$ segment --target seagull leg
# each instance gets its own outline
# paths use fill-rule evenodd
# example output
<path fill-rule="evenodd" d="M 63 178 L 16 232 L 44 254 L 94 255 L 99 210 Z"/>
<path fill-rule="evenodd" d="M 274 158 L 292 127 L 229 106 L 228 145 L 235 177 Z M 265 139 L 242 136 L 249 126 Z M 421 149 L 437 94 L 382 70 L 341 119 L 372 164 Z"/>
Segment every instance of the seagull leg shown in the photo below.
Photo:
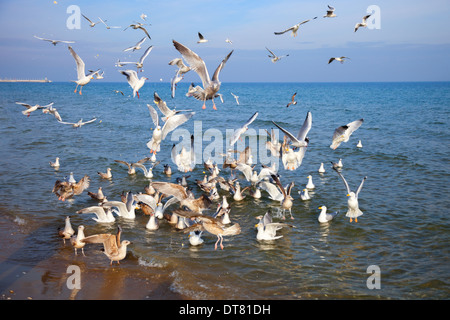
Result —
<path fill-rule="evenodd" d="M 79 92 L 80 95 L 82 95 L 82 90 L 83 86 L 81 86 Z"/>
<path fill-rule="evenodd" d="M 222 243 L 223 239 L 223 238 L 224 237 L 220 236 L 221 241 L 220 242 L 220 246 L 223 251 L 224 247 Z"/>
<path fill-rule="evenodd" d="M 217 110 L 214 100 L 215 99 L 212 99 L 213 105 L 213 109 L 216 110 Z"/>
<path fill-rule="evenodd" d="M 202 109 L 206 109 L 206 102 L 204 99 L 204 105 L 203 103 Z"/>
<path fill-rule="evenodd" d="M 352 218 L 350 218 L 350 224 L 352 222 Z"/>
<path fill-rule="evenodd" d="M 355 223 L 357 223 L 358 222 L 356 217 L 355 219 Z"/>
<path fill-rule="evenodd" d="M 140 98 L 139 93 L 137 90 L 136 94 L 137 92 L 138 100 Z"/>
<path fill-rule="evenodd" d="M 74 91 L 74 93 L 77 93 L 78 83 Z"/>
<path fill-rule="evenodd" d="M 217 245 L 220 239 L 219 235 L 218 237 L 217 235 L 218 238 L 215 244 L 215 250 L 217 250 Z"/>

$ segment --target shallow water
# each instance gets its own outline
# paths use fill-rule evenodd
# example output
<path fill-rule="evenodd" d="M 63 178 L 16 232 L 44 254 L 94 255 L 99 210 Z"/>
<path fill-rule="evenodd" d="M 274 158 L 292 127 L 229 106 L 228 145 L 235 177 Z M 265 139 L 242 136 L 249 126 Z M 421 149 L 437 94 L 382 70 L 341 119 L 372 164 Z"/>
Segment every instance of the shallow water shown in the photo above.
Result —
<path fill-rule="evenodd" d="M 93 82 L 84 87 L 82 96 L 73 93 L 73 83 L 24 84 L 20 83 L 0 83 L 0 151 L 0 182 L 1 208 L 18 217 L 16 222 L 42 226 L 29 237 L 34 241 L 9 259 L 11 263 L 31 266 L 46 258 L 60 253 L 62 242 L 56 235 L 56 229 L 63 226 L 65 216 L 70 214 L 73 227 L 83 224 L 87 235 L 102 232 L 115 232 L 118 223 L 123 227 L 123 237 L 131 241 L 129 258 L 120 264 L 122 270 L 135 270 L 136 264 L 141 266 L 144 276 L 163 274 L 170 278 L 170 290 L 193 299 L 296 299 L 300 298 L 445 299 L 449 298 L 448 212 L 450 87 L 449 83 L 225 83 L 221 89 L 225 102 L 216 101 L 218 111 L 213 111 L 209 101 L 206 110 L 201 109 L 202 102 L 184 96 L 189 83 L 179 83 L 175 99 L 170 98 L 170 85 L 166 83 L 147 83 L 140 92 L 140 98 L 133 98 L 127 84 Z M 189 246 L 187 235 L 162 221 L 158 231 L 145 230 L 148 218 L 138 212 L 135 221 L 120 219 L 114 224 L 100 225 L 91 219 L 92 215 L 76 215 L 76 210 L 96 204 L 85 194 L 62 203 L 51 192 L 54 182 L 73 172 L 77 180 L 87 173 L 91 178 L 90 191 L 96 192 L 100 185 L 109 200 L 119 200 L 122 191 L 142 192 L 148 181 L 139 170 L 134 177 L 128 176 L 126 166 L 115 163 L 115 159 L 135 161 L 149 155 L 146 145 L 153 127 L 146 104 L 153 104 L 154 90 L 164 99 L 170 108 L 193 109 L 195 116 L 181 127 L 192 133 L 200 127 L 204 134 L 202 150 L 210 145 L 209 134 L 233 129 L 240 127 L 255 111 L 260 112 L 248 135 L 261 137 L 273 127 L 272 120 L 296 134 L 308 111 L 312 112 L 313 126 L 309 133 L 310 143 L 301 167 L 295 171 L 279 170 L 281 181 L 285 184 L 295 181 L 293 219 L 286 219 L 296 227 L 279 231 L 283 238 L 270 242 L 256 241 L 255 217 L 264 214 L 270 207 L 275 214 L 280 204 L 269 199 L 266 192 L 259 201 L 248 197 L 241 202 L 234 202 L 230 194 L 222 190 L 232 207 L 231 220 L 240 224 L 242 233 L 224 239 L 224 250 L 214 250 L 215 236 L 204 233 L 205 243 L 198 247 Z M 330 161 L 337 162 L 341 157 L 344 164 L 342 171 L 352 189 L 356 189 L 364 175 L 368 177 L 360 194 L 359 206 L 364 213 L 356 223 L 350 223 L 345 215 L 347 204 L 344 184 L 330 166 Z M 44 104 L 54 102 L 64 121 L 74 122 L 97 117 L 97 121 L 77 129 L 58 123 L 52 116 L 36 111 L 26 118 L 16 101 Z M 180 176 L 170 158 L 170 150 L 179 137 L 169 135 L 157 156 L 162 163 L 155 167 L 153 181 L 173 181 Z M 329 148 L 334 128 L 364 117 L 364 123 L 349 140 L 334 151 Z M 95 247 L 86 247 L 86 254 L 92 256 L 86 268 L 93 270 L 109 267 L 109 260 Z M 341 214 L 326 226 L 317 222 L 321 204 Z M 381 289 L 367 288 L 368 267 L 372 265 L 379 266 Z M 309 201 L 301 201 L 297 192 L 306 185 L 309 174 L 316 186 Z M 204 167 L 198 164 L 188 180 L 198 197 L 201 193 L 194 181 L 204 177 Z M 112 168 L 113 180 L 101 180 L 97 172 L 105 172 L 107 167 Z M 169 179 L 162 172 L 165 163 L 171 164 L 174 174 Z M 62 167 L 57 172 L 48 164 L 58 156 Z M 293 92 L 297 92 L 297 105 L 285 108 Z M 323 175 L 317 172 L 322 161 L 327 171 Z M 260 150 L 253 150 L 255 162 L 259 160 Z M 240 105 L 236 103 L 230 92 L 239 95 Z M 242 185 L 248 185 L 242 175 L 238 175 Z M 356 148 L 357 140 L 362 140 L 363 148 Z M 113 89 L 122 90 L 126 95 L 113 93 Z M 228 177 L 230 171 L 221 170 L 221 175 Z"/>

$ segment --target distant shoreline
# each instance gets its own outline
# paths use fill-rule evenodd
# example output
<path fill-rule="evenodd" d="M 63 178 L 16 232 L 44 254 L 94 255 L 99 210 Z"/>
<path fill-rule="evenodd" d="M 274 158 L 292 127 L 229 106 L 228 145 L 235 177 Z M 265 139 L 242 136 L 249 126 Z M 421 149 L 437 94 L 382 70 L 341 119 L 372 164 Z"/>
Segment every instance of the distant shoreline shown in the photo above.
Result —
<path fill-rule="evenodd" d="M 23 79 L 0 79 L 0 82 L 7 82 L 11 83 L 20 82 L 26 82 L 43 83 L 49 83 L 53 81 L 51 81 L 46 78 L 44 79 L 27 80 Z"/>

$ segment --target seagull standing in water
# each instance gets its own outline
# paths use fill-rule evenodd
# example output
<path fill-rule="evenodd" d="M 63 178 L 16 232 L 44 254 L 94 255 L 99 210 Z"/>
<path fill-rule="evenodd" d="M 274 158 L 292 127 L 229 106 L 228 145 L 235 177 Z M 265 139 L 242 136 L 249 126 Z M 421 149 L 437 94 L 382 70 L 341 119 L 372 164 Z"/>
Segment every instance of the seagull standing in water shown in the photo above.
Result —
<path fill-rule="evenodd" d="M 220 64 L 215 71 L 211 79 L 210 78 L 209 74 L 204 61 L 194 52 L 185 46 L 174 40 L 173 39 L 173 43 L 176 49 L 178 50 L 189 65 L 189 67 L 197 73 L 202 81 L 203 87 L 202 89 L 199 85 L 191 95 L 198 100 L 203 101 L 202 109 L 206 109 L 206 100 L 212 100 L 213 104 L 213 109 L 217 110 L 214 99 L 218 94 L 221 84 L 219 80 L 219 75 L 234 50 L 231 51 Z"/>
<path fill-rule="evenodd" d="M 74 91 L 76 94 L 79 85 L 80 89 L 79 93 L 81 96 L 82 92 L 82 88 L 87 84 L 93 79 L 93 75 L 99 71 L 99 70 L 90 73 L 86 75 L 85 70 L 85 64 L 82 59 L 78 56 L 72 48 L 71 46 L 67 46 L 71 54 L 75 60 L 77 68 L 77 80 L 72 82 L 75 82 L 77 85 Z"/>

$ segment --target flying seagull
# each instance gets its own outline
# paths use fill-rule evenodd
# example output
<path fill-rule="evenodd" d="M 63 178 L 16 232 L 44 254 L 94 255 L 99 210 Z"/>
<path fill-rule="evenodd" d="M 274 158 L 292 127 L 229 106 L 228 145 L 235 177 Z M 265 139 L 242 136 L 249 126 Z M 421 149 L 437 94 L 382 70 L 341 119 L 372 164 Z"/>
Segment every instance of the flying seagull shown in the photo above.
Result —
<path fill-rule="evenodd" d="M 362 18 L 362 22 L 361 23 L 357 23 L 355 26 L 354 31 L 355 32 L 361 27 L 367 27 L 367 25 L 366 20 L 372 15 L 370 14 L 368 15 L 367 15 Z"/>
<path fill-rule="evenodd" d="M 328 18 L 326 17 L 331 18 L 336 17 L 335 13 L 334 15 L 335 8 L 329 5 L 328 4 L 328 9 L 326 15 L 322 16 L 325 18 Z"/>
<path fill-rule="evenodd" d="M 339 57 L 333 57 L 329 59 L 328 64 L 332 63 L 331 62 L 335 61 L 335 60 L 340 62 L 341 64 L 343 63 L 345 59 L 350 59 L 350 58 L 343 56 Z"/>
<path fill-rule="evenodd" d="M 75 82 L 77 85 L 74 91 L 76 93 L 79 85 L 81 87 L 79 92 L 80 96 L 82 93 L 82 89 L 85 85 L 89 83 L 92 78 L 93 80 L 93 75 L 98 72 L 98 70 L 90 73 L 86 75 L 85 72 L 85 64 L 82 59 L 78 56 L 72 48 L 71 46 L 67 46 L 71 54 L 75 60 L 77 68 L 77 80 L 72 82 Z"/>
<path fill-rule="evenodd" d="M 206 109 L 206 100 L 212 100 L 213 104 L 213 109 L 217 110 L 214 102 L 214 98 L 217 97 L 221 84 L 219 80 L 219 76 L 220 72 L 223 68 L 234 50 L 231 51 L 220 64 L 215 71 L 211 79 L 210 80 L 209 74 L 204 61 L 194 52 L 185 46 L 173 40 L 173 44 L 187 62 L 192 70 L 194 70 L 199 76 L 202 81 L 203 88 L 198 86 L 196 90 L 192 95 L 198 100 L 203 101 L 202 109 Z"/>
<path fill-rule="evenodd" d="M 291 35 L 294 37 L 298 36 L 297 35 L 297 32 L 300 26 L 308 22 L 317 18 L 318 17 L 314 17 L 314 18 L 306 20 L 295 25 L 283 31 L 279 32 L 274 32 L 275 35 L 280 35 L 285 33 L 289 31 L 291 31 Z"/>
<path fill-rule="evenodd" d="M 198 33 L 199 41 L 198 39 L 197 43 L 204 43 L 208 42 L 208 40 L 204 38 L 204 37 L 199 31 Z"/>
<path fill-rule="evenodd" d="M 294 93 L 291 98 L 291 100 L 287 105 L 286 107 L 289 107 L 291 105 L 296 105 L 297 103 L 297 101 L 295 101 L 295 96 L 296 98 L 297 93 Z"/>
<path fill-rule="evenodd" d="M 295 136 L 291 133 L 285 129 L 283 128 L 273 121 L 271 122 L 280 129 L 291 141 L 292 146 L 296 147 L 297 148 L 303 147 L 307 147 L 308 143 L 308 140 L 307 135 L 310 130 L 312 126 L 312 116 L 311 112 L 308 112 L 304 122 L 297 135 L 298 136 Z"/>
<path fill-rule="evenodd" d="M 62 43 L 76 43 L 73 41 L 57 40 L 41 38 L 42 37 L 33 36 L 36 38 L 40 40 L 51 42 L 55 47 L 56 45 L 56 44 L 61 42 Z"/>
<path fill-rule="evenodd" d="M 266 47 L 266 48 L 270 53 L 271 54 L 267 56 L 272 59 L 270 60 L 274 63 L 275 63 L 281 59 L 281 58 L 289 56 L 289 54 L 281 56 L 278 56 L 274 54 L 271 50 Z"/>
<path fill-rule="evenodd" d="M 131 64 L 135 64 L 138 70 L 143 68 L 143 65 L 144 61 L 150 52 L 152 51 L 153 47 L 154 46 L 149 46 L 141 57 L 138 62 L 121 62 L 119 63 L 123 66 L 124 65 Z"/>
<path fill-rule="evenodd" d="M 141 89 L 145 82 L 145 80 L 149 79 L 145 77 L 138 78 L 137 73 L 136 71 L 132 70 L 119 70 L 119 72 L 127 77 L 127 80 L 129 84 L 133 90 L 133 97 L 135 97 L 137 93 L 138 99 L 139 97 L 139 90 Z"/>
<path fill-rule="evenodd" d="M 343 142 L 347 142 L 354 131 L 358 129 L 362 124 L 364 120 L 365 119 L 359 119 L 347 124 L 348 125 L 341 126 L 335 129 L 332 140 L 332 145 L 331 143 L 330 148 L 334 150 Z"/>
<path fill-rule="evenodd" d="M 94 27 L 96 24 L 100 23 L 100 21 L 93 23 L 95 22 L 93 22 L 88 18 L 84 15 L 82 14 L 83 17 L 89 22 L 90 26 L 90 27 Z"/>
<path fill-rule="evenodd" d="M 147 30 L 142 26 L 145 24 L 139 23 L 133 23 L 135 24 L 130 24 L 129 26 L 124 29 L 124 32 L 128 27 L 132 27 L 134 29 L 139 29 L 143 30 L 146 35 L 147 35 L 149 39 L 151 39 L 150 35 L 149 35 Z"/>
<path fill-rule="evenodd" d="M 230 140 L 230 147 L 234 145 L 242 134 L 246 131 L 248 130 L 248 126 L 257 118 L 258 114 L 258 112 L 255 112 L 247 121 L 243 126 L 235 130 L 234 134 L 233 135 Z"/>
<path fill-rule="evenodd" d="M 57 122 L 64 124 L 72 125 L 72 127 L 76 128 L 80 128 L 82 126 L 86 124 L 92 123 L 92 122 L 96 121 L 96 118 L 94 118 L 88 121 L 84 122 L 83 121 L 81 118 L 78 122 L 75 123 L 59 121 Z"/>
<path fill-rule="evenodd" d="M 105 25 L 106 29 L 117 28 L 122 28 L 119 26 L 108 26 L 106 23 L 107 20 L 103 20 L 99 17 L 98 17 L 100 21 L 101 22 Z"/>
<path fill-rule="evenodd" d="M 142 49 L 141 48 L 141 46 L 143 42 L 148 38 L 146 37 L 143 38 L 137 43 L 135 45 L 125 49 L 122 51 L 127 51 L 132 50 L 134 52 L 136 50 Z"/>

